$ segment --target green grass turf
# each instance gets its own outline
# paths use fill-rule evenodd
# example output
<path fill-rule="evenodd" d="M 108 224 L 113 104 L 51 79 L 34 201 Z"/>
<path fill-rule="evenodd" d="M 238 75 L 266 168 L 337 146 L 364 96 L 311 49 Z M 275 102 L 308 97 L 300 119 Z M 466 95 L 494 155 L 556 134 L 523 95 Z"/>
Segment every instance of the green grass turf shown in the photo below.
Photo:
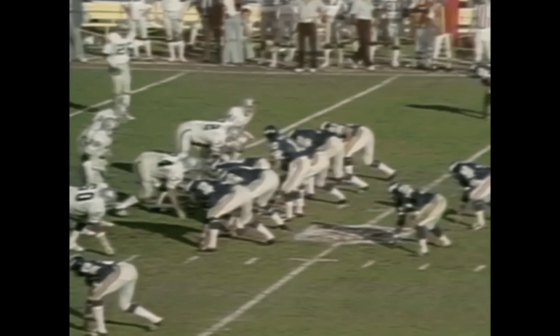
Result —
<path fill-rule="evenodd" d="M 490 271 L 472 272 L 477 265 L 490 265 L 490 234 L 488 229 L 473 233 L 462 225 L 445 220 L 441 223 L 455 244 L 449 250 L 435 247 L 426 258 L 413 257 L 409 251 L 378 246 L 341 246 L 326 257 L 339 262 L 314 264 L 215 335 L 242 336 L 304 335 L 309 336 L 358 336 L 374 334 L 388 336 L 482 336 L 490 334 Z M 341 210 L 327 203 L 309 201 L 306 210 L 308 216 L 295 222 L 291 233 L 275 232 L 280 242 L 276 246 L 264 247 L 248 242 L 221 239 L 218 253 L 184 264 L 189 257 L 198 255 L 194 246 L 201 225 L 191 220 L 182 221 L 170 216 L 132 208 L 127 219 L 108 218 L 118 224 L 108 234 L 117 251 L 116 261 L 139 255 L 134 261 L 140 272 L 136 301 L 166 318 L 166 325 L 156 333 L 162 336 L 197 335 L 227 316 L 300 265 L 288 258 L 312 258 L 330 245 L 293 241 L 293 235 L 309 226 L 313 220 L 362 225 L 387 209 L 387 182 L 366 178 L 371 187 L 365 195 L 347 191 L 351 206 Z M 376 158 L 399 170 L 401 179 L 420 188 L 442 176 L 451 161 L 468 158 L 490 143 L 490 126 L 475 113 L 457 113 L 455 109 L 480 110 L 483 90 L 477 81 L 463 78 L 401 78 L 300 127 L 315 127 L 325 120 L 358 123 L 370 126 L 376 134 Z M 122 127 L 116 136 L 111 161 L 129 163 L 144 150 L 173 149 L 174 130 L 181 121 L 220 118 L 228 108 L 250 95 L 260 103 L 258 114 L 247 128 L 258 137 L 266 124 L 288 125 L 379 83 L 389 77 L 235 76 L 188 74 L 176 80 L 132 96 L 132 112 L 138 119 Z M 73 69 L 71 73 L 71 102 L 85 105 L 94 104 L 110 98 L 110 82 L 105 71 Z M 141 336 L 144 322 L 119 311 L 115 298 L 109 297 L 106 311 L 111 336 Z M 81 280 L 70 277 L 70 335 L 81 335 L 79 313 L 83 308 L 86 290 Z M 76 137 L 93 116 L 85 113 L 70 118 L 70 183 L 77 183 Z M 135 178 L 131 173 L 110 167 L 109 183 L 117 190 L 128 193 L 136 191 Z M 134 89 L 174 75 L 170 72 L 134 71 Z M 451 207 L 456 205 L 461 190 L 453 180 L 446 180 L 434 189 L 448 197 Z M 85 236 L 81 241 L 85 247 L 100 250 L 98 242 Z M 363 175 L 380 176 L 357 163 L 356 171 Z M 266 146 L 260 145 L 250 150 L 250 154 L 267 154 Z M 395 217 L 391 215 L 381 221 L 380 225 L 393 225 Z M 369 259 L 377 261 L 372 267 L 360 268 Z M 252 265 L 243 264 L 253 256 L 260 259 Z M 430 267 L 422 272 L 416 268 L 430 262 Z M 488 152 L 478 161 L 490 163 Z M 330 196 L 320 192 L 322 199 L 331 200 Z M 404 244 L 415 251 L 416 244 Z M 89 255 L 107 259 L 90 251 Z M 408 105 L 421 105 L 429 107 L 415 108 Z"/>

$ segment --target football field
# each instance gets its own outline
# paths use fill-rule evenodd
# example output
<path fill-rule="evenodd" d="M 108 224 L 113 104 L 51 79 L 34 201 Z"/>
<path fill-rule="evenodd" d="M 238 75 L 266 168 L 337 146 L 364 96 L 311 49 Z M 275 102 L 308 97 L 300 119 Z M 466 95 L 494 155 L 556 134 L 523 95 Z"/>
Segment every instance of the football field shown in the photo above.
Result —
<path fill-rule="evenodd" d="M 376 244 L 341 244 L 345 236 L 359 237 L 394 225 L 395 220 L 382 173 L 363 166 L 361 158 L 355 157 L 356 171 L 370 186 L 369 191 L 358 195 L 353 187 L 342 187 L 351 205 L 340 209 L 328 193 L 317 191 L 318 200 L 306 201 L 306 216 L 291 223 L 292 232 L 273 231 L 279 243 L 264 247 L 251 240 L 220 239 L 217 253 L 205 255 L 196 251 L 201 224 L 193 219 L 181 220 L 170 215 L 132 208 L 126 218 L 107 218 L 116 224 L 107 234 L 118 254 L 112 258 L 103 256 L 97 239 L 82 237 L 79 242 L 89 250 L 84 255 L 105 260 L 133 260 L 140 274 L 135 301 L 165 318 L 164 326 L 154 333 L 163 336 L 370 336 L 490 336 L 490 228 L 472 232 L 468 226 L 475 218 L 450 214 L 440 223 L 454 244 L 448 248 L 431 247 L 430 256 L 416 257 L 416 242 L 403 242 L 397 247 Z M 325 121 L 362 124 L 370 127 L 376 134 L 375 157 L 399 171 L 398 180 L 419 187 L 427 187 L 447 197 L 451 207 L 456 208 L 461 192 L 459 185 L 445 174 L 451 161 L 472 159 L 490 165 L 490 123 L 481 118 L 483 88 L 477 80 L 456 76 L 439 76 L 380 73 L 373 75 L 274 75 L 229 73 L 210 71 L 147 68 L 133 71 L 132 114 L 138 118 L 117 129 L 113 146 L 108 181 L 113 188 L 122 193 L 135 193 L 138 187 L 130 165 L 141 152 L 156 149 L 173 151 L 175 129 L 180 122 L 197 119 L 212 120 L 222 118 L 229 107 L 239 105 L 243 98 L 252 97 L 259 103 L 258 111 L 247 129 L 260 140 L 264 126 L 315 128 Z M 70 80 L 70 182 L 78 185 L 77 137 L 90 121 L 96 108 L 103 108 L 111 97 L 111 82 L 104 68 L 71 68 Z M 144 334 L 145 322 L 119 310 L 115 297 L 109 297 L 106 306 L 107 328 L 111 336 L 136 336 Z M 87 293 L 83 280 L 70 276 L 70 335 L 83 335 L 81 315 Z M 347 234 L 321 235 L 321 223 L 348 225 L 376 225 L 376 229 L 356 229 Z M 258 139 L 247 152 L 247 156 L 268 154 L 267 145 Z"/>

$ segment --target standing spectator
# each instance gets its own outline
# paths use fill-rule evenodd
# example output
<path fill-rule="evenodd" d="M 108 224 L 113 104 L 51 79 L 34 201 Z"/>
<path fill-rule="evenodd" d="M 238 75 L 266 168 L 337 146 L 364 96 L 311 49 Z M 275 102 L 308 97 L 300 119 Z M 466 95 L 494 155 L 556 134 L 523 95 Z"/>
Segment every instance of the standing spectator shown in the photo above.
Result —
<path fill-rule="evenodd" d="M 490 0 L 475 0 L 475 35 L 474 39 L 475 45 L 475 63 L 481 63 L 484 55 L 488 63 L 490 63 L 490 43 L 491 35 L 490 30 L 491 26 L 490 17 Z"/>
<path fill-rule="evenodd" d="M 224 8 L 222 0 L 199 0 L 197 7 L 202 22 L 204 41 L 204 47 L 203 62 L 210 62 L 211 44 L 213 39 L 217 49 L 218 58 L 221 56 L 221 40 L 222 32 L 221 28 L 223 24 L 223 14 Z"/>
<path fill-rule="evenodd" d="M 162 7 L 164 19 L 164 26 L 166 34 L 166 38 L 170 55 L 169 62 L 173 62 L 177 60 L 175 50 L 177 48 L 179 59 L 182 63 L 187 61 L 184 56 L 185 48 L 185 44 L 183 36 L 183 29 L 184 11 L 190 7 L 190 2 L 189 0 L 185 6 L 185 0 L 162 0 Z"/>
<path fill-rule="evenodd" d="M 147 16 L 153 7 L 151 5 L 146 3 L 145 0 L 136 0 L 123 3 L 123 7 L 128 16 L 130 29 L 135 32 L 136 39 L 133 44 L 133 54 L 135 58 L 139 58 L 139 45 L 141 44 L 145 50 L 147 59 L 152 59 L 151 42 L 148 37 L 148 27 Z"/>
<path fill-rule="evenodd" d="M 298 66 L 295 70 L 295 72 L 303 72 L 304 68 L 305 52 L 305 43 L 307 39 L 310 45 L 311 57 L 311 66 L 310 71 L 315 72 L 317 68 L 317 34 L 316 21 L 320 18 L 324 19 L 324 15 L 326 12 L 326 7 L 321 0 L 296 0 L 296 4 L 298 11 L 298 24 L 297 28 L 298 34 Z"/>
<path fill-rule="evenodd" d="M 359 47 L 354 56 L 354 63 L 356 64 L 360 61 L 362 61 L 367 70 L 373 71 L 376 67 L 372 65 L 370 58 L 371 33 L 373 21 L 373 13 L 374 7 L 371 0 L 354 0 L 350 13 L 353 17 L 356 23 L 356 30 L 358 38 Z"/>
<path fill-rule="evenodd" d="M 243 64 L 243 26 L 240 14 L 236 6 L 236 2 L 233 0 L 224 0 L 225 11 L 224 32 L 224 37 L 225 41 L 221 61 L 223 65 L 231 64 L 238 65 Z"/>
<path fill-rule="evenodd" d="M 248 5 L 243 6 L 241 11 L 242 15 L 243 29 L 244 36 L 243 40 L 244 54 L 244 59 L 248 61 L 255 61 L 255 54 L 252 41 L 252 26 L 251 19 L 252 11 Z"/>
<path fill-rule="evenodd" d="M 84 13 L 82 0 L 69 0 L 70 8 L 70 63 L 74 58 L 81 62 L 87 62 L 87 59 L 85 58 L 81 33 L 81 27 Z"/>

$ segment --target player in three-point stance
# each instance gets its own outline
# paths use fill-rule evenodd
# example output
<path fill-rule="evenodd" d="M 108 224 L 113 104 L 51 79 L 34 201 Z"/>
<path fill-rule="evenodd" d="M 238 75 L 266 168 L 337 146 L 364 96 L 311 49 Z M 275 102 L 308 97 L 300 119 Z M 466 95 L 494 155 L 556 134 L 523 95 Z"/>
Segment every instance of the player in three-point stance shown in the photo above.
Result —
<path fill-rule="evenodd" d="M 452 243 L 437 225 L 447 207 L 447 200 L 442 195 L 438 194 L 421 191 L 414 189 L 408 185 L 397 183 L 392 183 L 388 190 L 394 200 L 397 211 L 398 218 L 397 227 L 394 232 L 394 238 L 398 239 L 401 232 L 405 225 L 414 226 L 416 231 L 416 235 L 420 246 L 419 255 L 426 255 L 429 251 L 427 241 L 429 232 L 436 237 L 443 246 L 448 246 Z"/>
<path fill-rule="evenodd" d="M 253 215 L 253 199 L 251 191 L 245 187 L 228 183 L 222 181 L 205 179 L 191 181 L 185 186 L 185 190 L 189 193 L 194 203 L 207 210 L 206 219 L 201 239 L 200 248 L 201 252 L 213 252 L 217 250 L 218 237 L 221 228 L 225 227 L 231 232 L 237 229 L 242 230 L 247 226 L 253 227 L 266 238 L 264 245 L 270 245 L 274 243 L 275 238 L 262 223 L 254 220 Z M 227 216 L 232 217 L 238 209 L 240 213 L 234 221 L 236 225 L 233 227 L 227 226 L 225 222 Z"/>
<path fill-rule="evenodd" d="M 80 277 L 84 278 L 87 286 L 89 287 L 89 292 L 84 315 L 84 328 L 94 336 L 107 336 L 108 334 L 105 323 L 103 299 L 108 295 L 117 292 L 119 307 L 124 311 L 146 319 L 150 322 L 150 329 L 155 330 L 162 324 L 163 318 L 155 315 L 142 306 L 132 302 L 138 277 L 138 272 L 136 268 L 133 264 L 126 262 L 122 262 L 87 260 L 79 255 L 75 255 L 70 258 L 70 270 Z M 94 321 L 94 327 L 90 324 Z"/>
<path fill-rule="evenodd" d="M 368 166 L 383 171 L 387 176 L 387 180 L 392 180 L 396 175 L 396 170 L 391 168 L 381 161 L 374 159 L 375 141 L 375 137 L 373 131 L 369 128 L 365 126 L 354 124 L 340 124 L 329 122 L 325 122 L 321 125 L 321 129 L 326 130 L 335 134 L 344 140 L 344 150 L 345 154 L 344 161 L 344 168 L 346 176 L 350 183 L 354 184 L 363 189 L 367 189 L 368 185 L 363 181 L 354 175 L 353 156 L 362 150 L 363 153 L 363 162 Z"/>
<path fill-rule="evenodd" d="M 103 220 L 107 210 L 111 209 L 115 205 L 116 199 L 116 193 L 105 184 L 92 184 L 81 187 L 76 187 L 70 186 L 70 221 L 75 224 L 70 235 L 70 250 L 79 251 L 83 251 L 82 247 L 78 245 L 77 241 L 80 235 L 89 235 L 97 237 L 104 249 L 106 254 L 110 255 L 114 255 L 114 250 L 106 236 L 105 229 L 114 225 Z"/>
<path fill-rule="evenodd" d="M 224 120 L 221 121 L 227 123 L 230 125 L 227 131 L 227 135 L 226 142 L 235 142 L 240 143 L 239 148 L 234 147 L 230 148 L 225 148 L 229 151 L 223 151 L 223 154 L 235 159 L 239 158 L 241 156 L 241 152 L 244 148 L 244 146 L 249 140 L 253 140 L 254 136 L 249 132 L 244 129 L 252 119 L 256 113 L 256 102 L 251 98 L 245 98 L 243 102 L 242 106 L 236 106 L 229 109 Z"/>
<path fill-rule="evenodd" d="M 205 121 L 196 120 L 185 122 L 180 124 L 175 133 L 176 149 L 177 152 L 187 156 L 193 146 L 200 148 L 200 153 L 201 157 L 206 158 L 213 156 L 218 156 L 224 153 L 231 153 L 242 152 L 248 139 L 247 137 L 238 137 L 238 129 L 229 122 Z"/>
<path fill-rule="evenodd" d="M 162 202 L 165 197 L 169 198 L 179 218 L 186 219 L 185 215 L 179 204 L 176 190 L 178 186 L 183 180 L 185 169 L 184 160 L 186 156 L 180 155 L 173 155 L 165 153 L 155 152 L 143 152 L 134 162 L 134 169 L 139 178 L 141 187 L 138 197 L 132 196 L 116 206 L 116 210 L 118 210 L 120 215 L 126 214 L 123 210 L 142 201 L 146 202 L 157 196 L 156 193 L 163 188 L 165 192 L 160 194 L 155 206 L 161 206 Z"/>
<path fill-rule="evenodd" d="M 464 189 L 461 201 L 462 203 L 459 210 L 459 216 L 470 207 L 475 211 L 477 221 L 471 226 L 475 230 L 479 230 L 485 226 L 484 210 L 486 205 L 490 205 L 491 191 L 491 171 L 490 167 L 477 164 L 473 162 L 455 162 L 449 167 L 449 171 Z"/>

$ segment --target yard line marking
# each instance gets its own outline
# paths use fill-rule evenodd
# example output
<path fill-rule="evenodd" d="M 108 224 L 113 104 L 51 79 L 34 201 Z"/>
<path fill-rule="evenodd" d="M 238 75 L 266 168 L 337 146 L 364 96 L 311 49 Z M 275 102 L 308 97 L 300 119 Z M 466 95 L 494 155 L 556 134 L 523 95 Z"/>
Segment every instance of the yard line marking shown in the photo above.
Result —
<path fill-rule="evenodd" d="M 487 267 L 484 265 L 480 265 L 476 267 L 476 269 L 475 267 L 473 271 L 476 272 L 477 272 L 481 271 Z"/>
<path fill-rule="evenodd" d="M 134 255 L 132 256 L 131 256 L 123 260 L 122 262 L 128 262 L 132 261 L 138 257 L 140 256 L 138 255 Z"/>
<path fill-rule="evenodd" d="M 206 330 L 196 336 L 210 336 L 221 330 L 227 325 L 236 320 L 246 312 L 266 298 L 281 288 L 300 274 L 331 253 L 344 244 L 340 243 L 335 243 L 314 257 L 293 270 L 280 279 L 233 312 Z M 488 146 L 467 159 L 467 161 L 474 161 L 489 151 L 491 147 L 489 144 Z M 395 209 L 391 208 L 368 223 L 375 224 L 392 213 Z M 425 189 L 429 189 L 434 187 L 450 176 L 445 174 L 428 185 Z"/>
<path fill-rule="evenodd" d="M 371 260 L 367 262 L 360 267 L 362 268 L 366 268 L 371 266 L 376 263 L 375 262 L 374 260 L 373 260 Z"/>
<path fill-rule="evenodd" d="M 252 258 L 248 260 L 243 264 L 248 265 L 250 265 L 254 263 L 258 260 L 260 259 L 258 258 Z"/>
<path fill-rule="evenodd" d="M 158 86 L 174 80 L 185 75 L 186 74 L 193 71 L 184 71 L 186 72 L 181 72 L 170 77 L 164 79 L 142 87 L 135 90 L 131 91 L 131 94 L 134 94 L 142 92 L 156 86 Z M 113 101 L 113 99 L 110 99 L 97 103 L 86 108 L 72 113 L 70 113 L 70 118 L 76 115 L 78 115 L 87 111 L 93 108 L 99 107 L 109 103 Z"/>
<path fill-rule="evenodd" d="M 307 122 L 332 111 L 338 108 L 356 100 L 387 85 L 400 77 L 398 76 L 393 76 L 378 84 L 373 86 L 339 102 L 326 108 L 316 112 L 280 130 L 280 133 L 284 133 Z M 264 138 L 262 138 L 248 145 L 247 148 L 251 148 L 261 144 L 267 140 Z"/>
<path fill-rule="evenodd" d="M 189 257 L 185 262 L 184 260 L 183 264 L 187 264 L 192 262 L 200 258 L 199 256 L 191 256 L 193 257 Z"/>
<path fill-rule="evenodd" d="M 319 262 L 338 262 L 338 259 L 320 259 L 316 261 Z M 310 260 L 311 259 L 301 258 L 289 258 L 290 261 L 302 261 L 306 262 Z"/>
<path fill-rule="evenodd" d="M 422 271 L 427 269 L 430 265 L 430 263 L 427 263 L 422 265 L 417 269 L 420 270 Z"/>

